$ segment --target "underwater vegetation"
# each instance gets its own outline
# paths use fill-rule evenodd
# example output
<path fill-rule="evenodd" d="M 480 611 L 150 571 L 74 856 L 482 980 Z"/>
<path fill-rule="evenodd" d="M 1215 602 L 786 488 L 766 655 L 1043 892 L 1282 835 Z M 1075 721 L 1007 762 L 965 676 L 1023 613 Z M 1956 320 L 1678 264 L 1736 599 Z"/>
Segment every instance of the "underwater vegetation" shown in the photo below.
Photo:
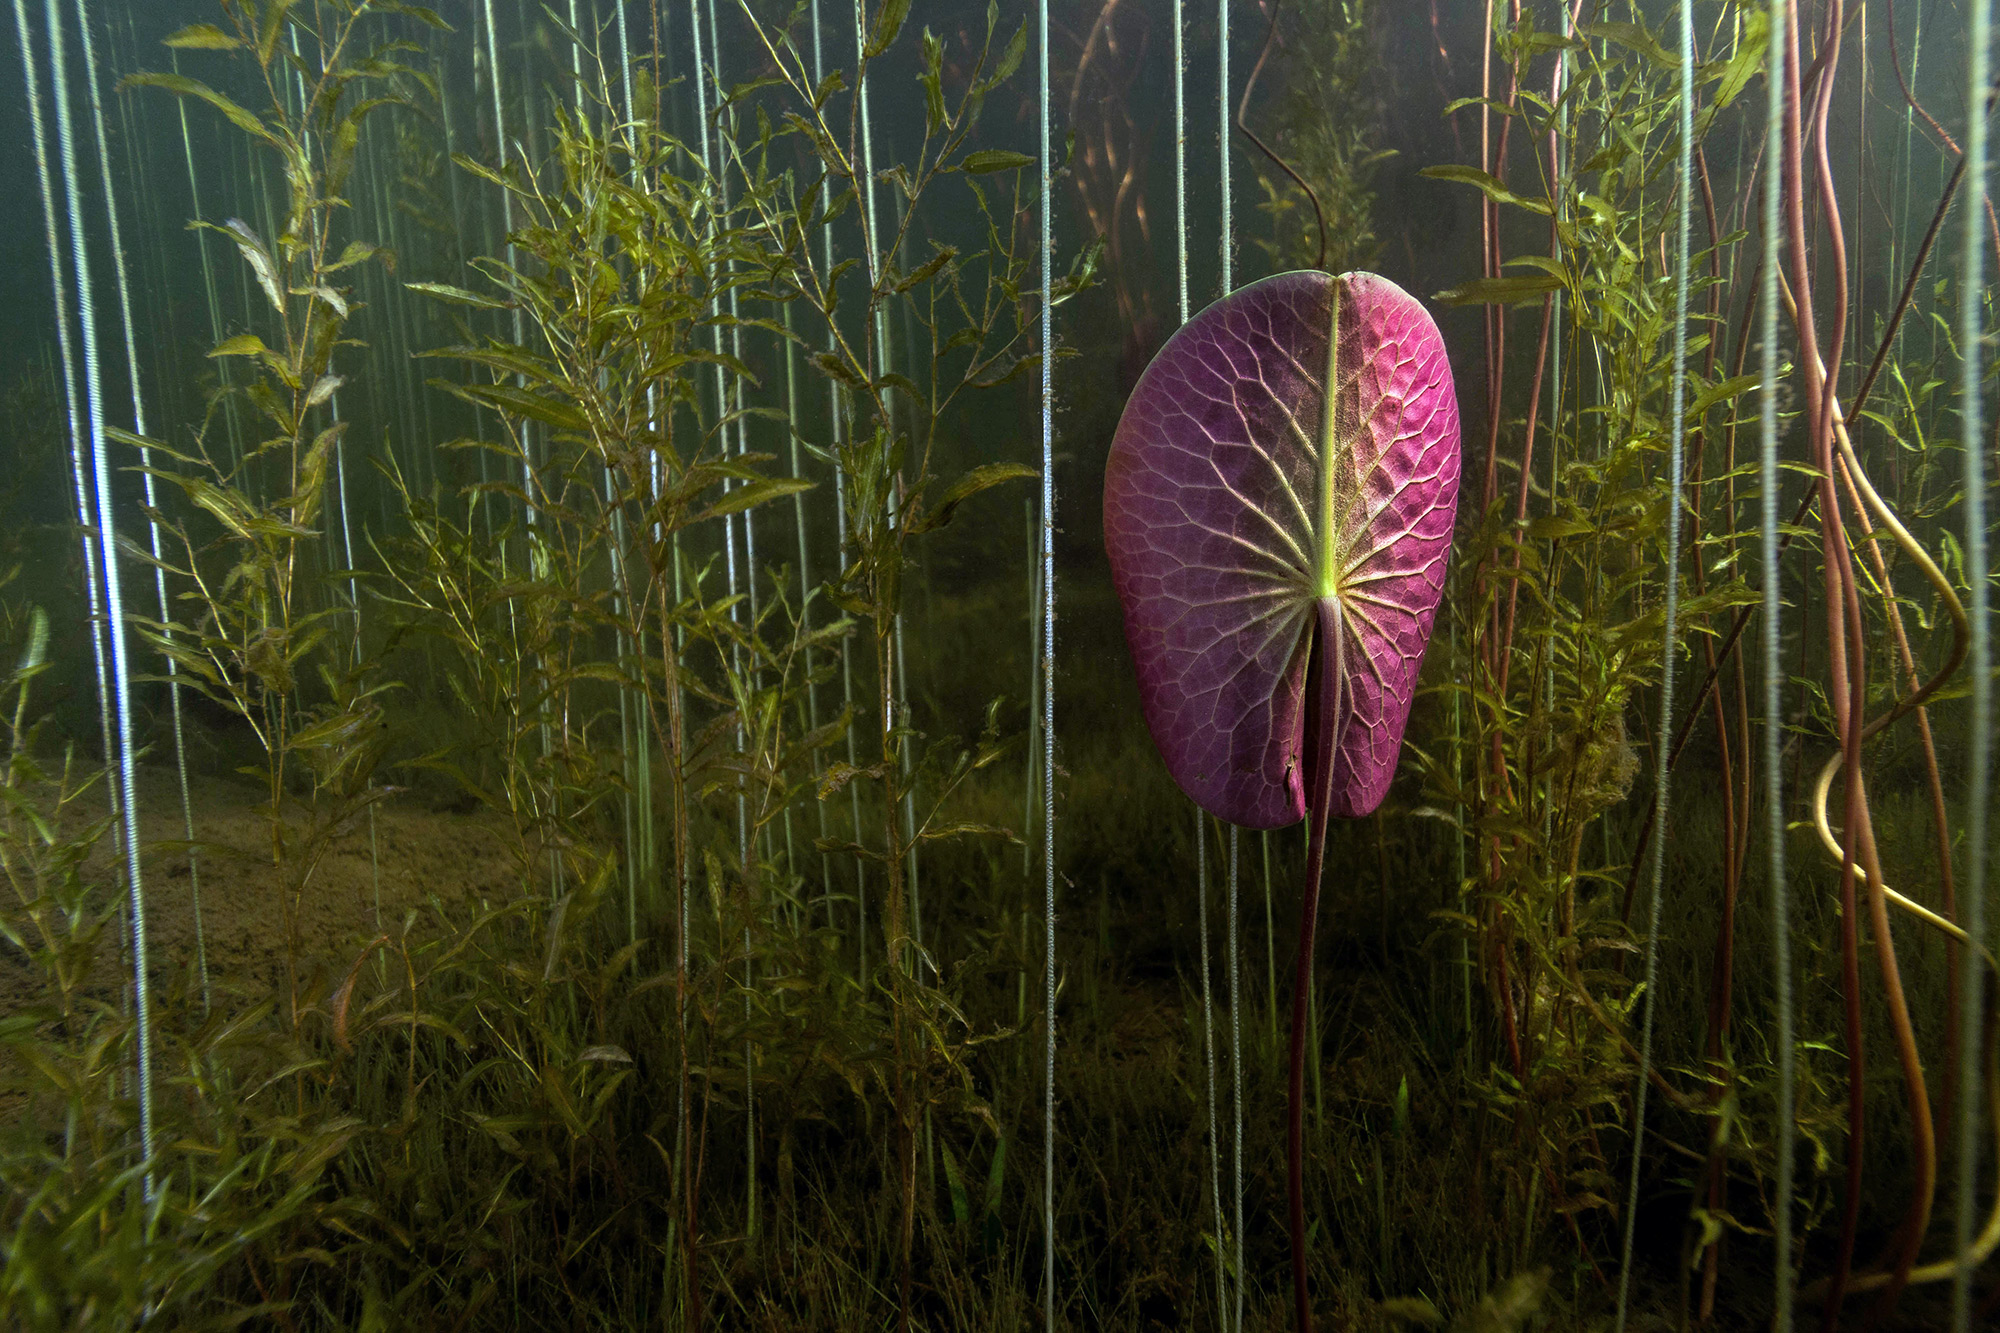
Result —
<path fill-rule="evenodd" d="M 20 79 L 6 96 L 19 316 L 5 341 L 0 508 L 0 1326 L 545 1328 L 1975 1328 L 2000 1310 L 2000 1032 L 1992 987 L 1993 210 L 1991 0 L 1613 0 L 767 4 L 757 0 L 11 0 Z"/>

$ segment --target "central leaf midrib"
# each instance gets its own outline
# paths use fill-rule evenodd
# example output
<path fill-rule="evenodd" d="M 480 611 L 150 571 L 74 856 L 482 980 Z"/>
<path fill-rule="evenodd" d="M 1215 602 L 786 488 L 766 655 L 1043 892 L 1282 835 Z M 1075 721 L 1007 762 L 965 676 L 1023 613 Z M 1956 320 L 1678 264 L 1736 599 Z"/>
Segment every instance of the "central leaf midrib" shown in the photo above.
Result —
<path fill-rule="evenodd" d="M 1319 460 L 1318 520 L 1314 537 L 1316 564 L 1313 581 L 1314 596 L 1320 599 L 1335 598 L 1338 592 L 1340 563 L 1338 545 L 1337 501 L 1338 413 L 1338 363 L 1341 280 L 1334 277 L 1330 286 L 1328 346 Z"/>

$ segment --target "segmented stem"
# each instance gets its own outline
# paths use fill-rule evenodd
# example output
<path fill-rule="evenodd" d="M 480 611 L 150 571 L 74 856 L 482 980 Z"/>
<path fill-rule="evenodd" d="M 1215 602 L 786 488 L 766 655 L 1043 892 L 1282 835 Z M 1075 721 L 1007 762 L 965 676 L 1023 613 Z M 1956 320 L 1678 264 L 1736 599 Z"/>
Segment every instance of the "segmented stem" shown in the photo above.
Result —
<path fill-rule="evenodd" d="M 1668 507 L 1664 612 L 1653 822 L 1658 831 L 1651 847 L 1649 923 L 1645 941 L 1644 1012 L 1631 1144 L 1632 1158 L 1627 1195 L 1615 1325 L 1619 1333 L 1626 1328 L 1653 1043 L 1657 1012 L 1657 965 L 1670 778 L 1669 753 L 1671 745 L 1679 602 L 1679 566 L 1684 452 L 1686 444 L 1686 408 L 1690 242 L 1692 222 L 1694 125 L 1694 55 L 1693 0 L 1680 0 L 1678 211 L 1675 272 L 1675 322 L 1671 403 L 1671 437 L 1667 470 Z"/>

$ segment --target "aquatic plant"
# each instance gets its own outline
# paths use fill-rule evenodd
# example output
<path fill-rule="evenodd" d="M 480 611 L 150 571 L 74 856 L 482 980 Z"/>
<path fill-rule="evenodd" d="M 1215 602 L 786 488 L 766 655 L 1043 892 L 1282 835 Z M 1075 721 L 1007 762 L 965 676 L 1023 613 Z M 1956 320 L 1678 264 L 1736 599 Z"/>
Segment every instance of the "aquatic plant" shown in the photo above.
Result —
<path fill-rule="evenodd" d="M 1823 1096 L 1794 1037 L 1782 821 L 1768 826 L 1778 1044 L 1769 1065 L 1748 1069 L 1730 1058 L 1736 898 L 1749 859 L 1752 723 L 1738 645 L 1750 615 L 1749 589 L 1726 582 L 1738 560 L 1737 419 L 1708 419 L 1761 381 L 1744 373 L 1756 288 L 1766 283 L 1764 504 L 1766 685 L 1779 679 L 1775 587 L 1792 534 L 1778 541 L 1777 303 L 1782 288 L 1801 346 L 1797 367 L 1816 480 L 1793 521 L 1819 510 L 1819 564 L 1829 618 L 1823 659 L 1798 640 L 1813 735 L 1831 734 L 1837 750 L 1802 796 L 1840 873 L 1840 980 L 1848 1081 L 1841 1237 L 1831 1279 L 1808 1289 L 1834 1319 L 1846 1287 L 1862 1197 L 1863 1029 L 1858 958 L 1860 887 L 1867 886 L 1869 930 L 1884 941 L 1898 896 L 1882 891 L 1858 745 L 1920 707 L 1956 669 L 1961 647 L 1929 681 L 1916 673 L 1881 529 L 1930 585 L 1927 624 L 1957 624 L 1957 595 L 1873 491 L 1849 433 L 1895 349 L 1931 245 L 1919 244 L 1850 404 L 1835 401 L 1840 371 L 1820 349 L 1843 345 L 1853 309 L 1839 206 L 1823 144 L 1844 29 L 1833 20 L 1807 63 L 1793 6 L 1738 9 L 1691 87 L 1671 88 L 1691 70 L 1644 24 L 1570 14 L 1560 35 L 1542 33 L 1517 12 L 1485 36 L 1509 73 L 1504 100 L 1482 78 L 1482 167 L 1430 169 L 1484 193 L 1484 275 L 1446 298 L 1487 304 L 1488 436 L 1481 561 L 1474 567 L 1475 705 L 1491 738 L 1467 806 L 1478 813 L 1490 992 L 1499 1011 L 1514 1084 L 1554 1073 L 1580 1088 L 1556 1045 L 1574 1003 L 1623 1050 L 1636 1075 L 1683 1114 L 1707 1113 L 1701 1312 L 1715 1301 L 1719 1230 L 1741 1225 L 1727 1214 L 1724 1156 L 1748 1155 L 1727 1142 L 1724 1106 L 1744 1086 L 1775 1087 L 1774 1151 L 1747 1164 L 1760 1180 L 1776 1174 L 1775 1229 L 1793 1238 L 1792 1134 L 1818 1134 Z M 1673 657 L 1697 644 L 1647 646 L 1676 598 L 1706 660 L 1688 713 L 1655 742 L 1654 808 L 1625 852 L 1605 851 L 1624 887 L 1611 939 L 1628 923 L 1643 865 L 1658 866 L 1666 784 L 1700 717 L 1714 716 L 1725 879 L 1707 1004 L 1706 1087 L 1691 1093 L 1662 1077 L 1645 1048 L 1655 994 L 1637 1046 L 1621 1031 L 1624 1000 L 1608 1006 L 1574 962 L 1548 963 L 1607 929 L 1588 920 L 1581 834 L 1605 807 L 1575 798 L 1600 783 L 1601 761 L 1576 762 L 1623 735 L 1622 702 L 1658 678 L 1664 716 Z M 1883 1311 L 1908 1279 L 1948 1277 L 1963 1260 L 1913 1267 L 1931 1202 L 1930 1110 L 1894 948 L 1876 954 L 1908 1103 L 1915 1176 L 1890 1267 L 1854 1280 L 1852 1289 L 1881 1289 Z M 1738 156 L 1733 201 L 1711 176 L 1703 141 L 1765 66 L 1770 129 L 1762 160 L 1780 207 L 1767 217 L 1761 266 L 1738 262 L 1760 163 Z M 1694 366 L 1661 350 L 1671 329 L 1660 295 L 1691 278 L 1666 256 L 1667 208 L 1699 200 L 1705 218 L 1708 340 L 1690 343 Z M 1507 305 L 1541 303 L 1527 395 L 1512 521 L 1519 537 L 1502 535 L 1497 442 L 1512 429 L 1508 396 Z M 1670 587 L 1679 541 L 1634 563 L 1626 546 L 1624 584 L 1590 547 L 1620 521 L 1600 503 L 1615 498 L 1651 534 L 1673 531 L 1684 481 L 1686 516 L 1699 558 L 1685 562 L 1693 586 Z M 1868 615 L 1880 615 L 1909 691 L 1899 698 L 1866 685 Z M 1686 373 L 1686 473 L 1673 458 L 1635 489 L 1633 466 L 1683 438 L 1664 407 Z M 1502 276 L 1503 208 L 1544 244 L 1505 262 L 1537 272 Z M 1525 129 L 1538 189 L 1508 185 L 1509 131 Z M 1727 291 L 1745 292 L 1731 370 L 1723 359 Z M 1834 263 L 1815 270 L 1802 217 L 1816 210 Z M 1844 771 L 1848 810 L 1837 838 L 1825 814 L 1833 774 Z M 1524 1123 L 1559 1103 L 1508 1089 L 1504 1101 Z M 1950 851 L 1940 851 L 1946 911 L 1919 916 L 1952 937 Z M 1616 605 L 1643 612 L 1607 639 L 1595 629 Z M 1536 478 L 1538 424 L 1556 455 L 1545 483 Z M 1779 1254 L 1778 1310 L 1789 1310 L 1791 1249 Z M 1549 95 L 1532 90 L 1528 65 L 1547 59 Z M 1608 426 L 1600 440 L 1565 428 L 1595 415 Z M 1677 192 L 1665 197 L 1643 184 L 1676 169 Z M 1611 674 L 1571 686 L 1569 662 Z M 1889 706 L 1864 727 L 1858 720 L 1871 693 Z M 1871 563 L 1870 611 L 1854 556 Z M 1943 830 L 1942 788 L 1931 778 L 1935 826 Z M 1767 817 L 1779 822 L 1786 808 L 1769 785 Z M 1813 282 L 1831 327 L 1815 330 Z M 1765 747 L 1766 783 L 1779 782 L 1778 758 Z M 1558 1155 L 1540 1167 L 1552 1187 L 1563 1167 Z M 1635 943 L 1648 954 L 1660 939 L 1650 928 Z M 1658 590 L 1628 603 L 1629 594 L 1658 578 Z M 1781 725 L 1769 694 L 1762 726 Z M 1530 498 L 1544 493 L 1548 511 L 1532 516 Z M 1534 1141 L 1559 1143 L 1543 1119 Z M 1972 1079 L 1965 1059 L 1949 1077 Z"/>
<path fill-rule="evenodd" d="M 1264 43 L 1236 111 L 1237 133 L 1269 142 L 1273 160 L 1257 164 L 1260 211 L 1270 234 L 1255 241 L 1277 268 L 1312 266 L 1335 272 L 1374 268 L 1384 245 L 1374 223 L 1374 177 L 1393 153 L 1378 146 L 1381 98 L 1372 85 L 1381 60 L 1378 12 L 1367 0 L 1342 0 L 1331 4 L 1272 5 Z M 1249 129 L 1251 99 L 1260 81 L 1269 88 L 1268 107 L 1256 115 L 1264 130 Z"/>
<path fill-rule="evenodd" d="M 1263 279 L 1209 307 L 1169 340 L 1129 399 L 1107 462 L 1104 529 L 1150 730 L 1175 780 L 1202 807 L 1233 824 L 1261 829 L 1310 820 L 1290 1061 L 1289 1186 L 1296 1311 L 1301 1330 L 1309 1327 L 1302 1173 L 1306 1011 L 1327 819 L 1368 815 L 1381 801 L 1395 772 L 1418 670 L 1444 582 L 1458 487 L 1458 408 L 1441 337 L 1421 305 L 1376 275 L 1305 272 Z"/>
<path fill-rule="evenodd" d="M 382 798 L 371 777 L 383 754 L 380 696 L 394 688 L 360 653 L 354 606 L 312 571 L 349 565 L 318 558 L 331 541 L 317 526 L 326 510 L 344 432 L 336 398 L 347 377 L 335 366 L 352 312 L 351 270 L 381 258 L 376 245 L 356 238 L 336 243 L 359 138 L 370 115 L 400 100 L 387 83 L 395 75 L 424 76 L 395 61 L 401 47 L 366 3 L 335 8 L 329 25 L 308 34 L 317 59 L 309 65 L 299 54 L 297 16 L 277 3 L 223 5 L 229 28 L 197 23 L 167 39 L 174 48 L 230 53 L 253 73 L 267 106 L 255 113 L 210 84 L 179 74 L 139 73 L 126 81 L 209 106 L 282 167 L 287 185 L 285 220 L 268 239 L 244 219 L 197 223 L 231 242 L 266 305 L 258 321 L 266 333 L 238 332 L 210 349 L 209 357 L 247 362 L 248 382 L 236 390 L 269 434 L 236 457 L 221 456 L 207 428 L 192 453 L 137 434 L 119 436 L 169 461 L 144 472 L 180 491 L 190 515 L 206 514 L 212 529 L 179 518 L 162 523 L 177 550 L 152 557 L 156 569 L 182 589 L 189 618 L 140 621 L 179 679 L 246 723 L 263 753 L 269 859 L 285 875 L 287 1013 L 295 1034 L 304 1020 L 299 915 L 316 870 L 343 826 Z"/>
<path fill-rule="evenodd" d="M 418 523 L 408 558 L 388 561 L 412 627 L 450 646 L 452 687 L 495 726 L 471 748 L 430 759 L 511 820 L 522 881 L 549 864 L 558 901 L 593 884 L 618 863 L 602 822 L 613 800 L 626 793 L 651 817 L 660 773 L 669 836 L 663 864 L 649 855 L 630 868 L 626 917 L 634 957 L 645 947 L 636 923 L 658 919 L 663 873 L 674 925 L 679 1119 L 678 1188 L 687 1317 L 700 1323 L 698 1184 L 685 1167 L 701 1153 L 689 1098 L 691 1070 L 720 1056 L 715 1046 L 696 1057 L 688 1025 L 698 977 L 690 879 L 706 864 L 719 915 L 707 1022 L 714 1024 L 728 990 L 727 965 L 757 959 L 782 972 L 783 880 L 760 858 L 771 825 L 785 816 L 831 730 L 790 728 L 810 671 L 810 655 L 848 631 L 844 620 L 810 631 L 783 591 L 743 617 L 741 591 L 713 592 L 716 556 L 693 554 L 729 519 L 807 489 L 808 481 L 766 475 L 767 456 L 733 448 L 731 430 L 745 415 L 725 392 L 710 416 L 699 389 L 711 369 L 736 380 L 746 367 L 712 346 L 712 331 L 729 325 L 726 294 L 758 286 L 767 261 L 748 198 L 727 206 L 707 183 L 674 177 L 684 146 L 643 125 L 611 137 L 564 113 L 552 125 L 557 181 L 460 162 L 511 196 L 508 259 L 480 262 L 493 294 L 433 283 L 423 289 L 460 307 L 506 309 L 521 322 L 523 342 L 492 338 L 435 352 L 491 375 L 453 389 L 504 424 L 504 440 L 477 442 L 531 482 L 482 485 L 453 516 L 443 504 L 408 492 Z M 662 762 L 607 768 L 592 735 L 604 726 L 601 685 L 618 686 L 621 743 Z M 533 520 L 481 535 L 476 507 L 505 497 Z M 744 1042 L 784 1046 L 765 1026 L 784 1016 L 762 1006 L 744 1012 Z M 596 645 L 612 630 L 617 657 L 606 662 Z M 506 552 L 520 543 L 524 568 L 510 569 Z M 734 829 L 720 844 L 703 829 Z"/>
<path fill-rule="evenodd" d="M 924 983 L 923 949 L 913 919 L 912 853 L 925 841 L 1004 835 L 997 827 L 945 818 L 945 800 L 966 775 L 996 762 L 1005 750 L 996 736 L 958 757 L 921 818 L 910 781 L 913 729 L 898 696 L 904 569 L 914 540 L 945 525 L 969 498 L 995 485 L 1038 475 L 1018 463 L 985 462 L 949 479 L 941 475 L 940 427 L 967 397 L 1052 363 L 1054 348 L 1030 353 L 1035 303 L 1028 279 L 1037 254 L 1014 221 L 1040 192 L 1024 190 L 1023 173 L 1036 159 L 1006 150 L 970 148 L 985 101 L 1017 71 L 1028 50 L 1025 24 L 1003 39 L 994 7 L 957 89 L 943 83 L 944 44 L 928 34 L 923 44 L 924 128 L 915 152 L 890 172 L 905 201 L 893 233 L 878 224 L 865 98 L 869 67 L 895 45 L 908 11 L 890 4 L 858 31 L 852 114 L 844 130 L 807 72 L 809 64 L 792 31 L 756 25 L 754 31 L 789 98 L 785 120 L 811 168 L 803 183 L 787 180 L 764 216 L 784 259 L 777 277 L 824 328 L 828 349 L 810 357 L 814 368 L 837 386 L 840 417 L 827 457 L 842 481 L 844 560 L 828 594 L 866 630 L 874 668 L 876 755 L 866 767 L 836 760 L 819 782 L 822 801 L 858 780 L 878 786 L 883 819 L 880 845 L 822 843 L 878 867 L 886 886 L 884 925 L 894 1053 L 893 1078 L 901 1215 L 898 1316 L 909 1325 L 919 1131 L 939 1093 L 962 1078 L 963 1049 L 940 1041 L 938 998 Z M 933 239 L 933 254 L 912 269 L 902 267 L 903 240 L 931 212 L 927 201 L 949 176 L 961 176 L 978 221 L 979 250 Z M 813 241 L 849 206 L 859 213 L 861 256 L 834 263 L 830 246 L 815 256 Z M 894 368 L 886 349 L 888 315 L 909 310 L 921 342 L 904 350 L 909 371 Z M 1083 288 L 1090 272 L 1083 267 L 1044 289 L 1044 310 Z M 738 145 L 735 165 L 754 183 L 779 183 L 760 162 Z M 1043 635 L 1052 634 L 1052 585 L 1044 574 Z M 1054 683 L 1043 666 L 1044 737 Z"/>

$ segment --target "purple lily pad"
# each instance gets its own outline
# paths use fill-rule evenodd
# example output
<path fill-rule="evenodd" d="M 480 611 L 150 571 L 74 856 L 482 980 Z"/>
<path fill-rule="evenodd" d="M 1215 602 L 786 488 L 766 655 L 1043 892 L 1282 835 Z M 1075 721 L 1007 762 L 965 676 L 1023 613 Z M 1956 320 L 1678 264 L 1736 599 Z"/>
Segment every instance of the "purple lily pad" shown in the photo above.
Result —
<path fill-rule="evenodd" d="M 1317 751 L 1334 754 L 1327 814 L 1360 817 L 1380 805 L 1393 776 L 1423 654 L 1443 587 L 1460 471 L 1459 418 L 1448 358 L 1434 321 L 1415 299 L 1379 275 L 1306 272 L 1276 275 L 1238 290 L 1200 312 L 1173 336 L 1144 372 L 1126 406 L 1110 450 L 1105 482 L 1105 538 L 1151 734 L 1177 783 L 1204 809 L 1239 826 L 1270 828 L 1298 821 L 1308 810 L 1307 672 L 1316 637 L 1336 679 L 1324 681 Z"/>

